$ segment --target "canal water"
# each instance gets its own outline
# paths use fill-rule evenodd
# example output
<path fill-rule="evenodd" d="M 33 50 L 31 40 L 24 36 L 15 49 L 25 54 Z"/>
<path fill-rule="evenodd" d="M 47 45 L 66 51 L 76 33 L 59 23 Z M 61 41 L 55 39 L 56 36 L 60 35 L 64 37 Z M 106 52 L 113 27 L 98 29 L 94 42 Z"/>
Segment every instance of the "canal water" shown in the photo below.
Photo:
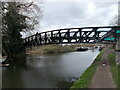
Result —
<path fill-rule="evenodd" d="M 55 55 L 39 56 L 28 56 L 27 59 L 24 63 L 15 64 L 9 67 L 3 67 L 2 70 L 2 84 L 3 88 L 67 88 L 71 87 L 76 80 L 76 78 L 80 77 L 83 72 L 89 67 L 99 53 L 99 51 L 97 50 L 87 50 L 89 51 L 81 52 L 76 52 L 64 53 Z"/>

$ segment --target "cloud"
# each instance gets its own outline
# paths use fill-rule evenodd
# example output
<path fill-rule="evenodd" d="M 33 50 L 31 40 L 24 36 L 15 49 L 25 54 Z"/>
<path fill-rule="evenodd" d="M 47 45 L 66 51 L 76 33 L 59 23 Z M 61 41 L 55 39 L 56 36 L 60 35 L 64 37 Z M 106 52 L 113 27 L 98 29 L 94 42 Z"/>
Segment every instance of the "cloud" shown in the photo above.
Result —
<path fill-rule="evenodd" d="M 41 22 L 40 31 L 50 30 L 54 29 L 70 27 L 74 27 L 89 26 L 96 26 L 105 25 L 109 25 L 111 20 L 117 15 L 118 11 L 118 7 L 116 2 L 112 3 L 114 2 L 46 2 L 45 4 L 44 2 L 43 9 L 43 19 L 42 17 Z"/>
<path fill-rule="evenodd" d="M 42 4 L 42 6 L 43 16 L 41 20 L 40 18 L 40 26 L 37 27 L 37 28 L 39 31 L 40 32 L 51 30 L 59 29 L 60 28 L 78 27 L 99 26 L 106 26 L 110 25 L 111 21 L 118 15 L 118 3 L 116 2 L 92 2 L 89 0 L 85 0 L 85 2 L 77 2 L 72 0 L 71 2 L 64 2 L 65 0 L 62 2 L 51 2 L 48 0 L 49 2 L 46 1 L 46 2 Z"/>

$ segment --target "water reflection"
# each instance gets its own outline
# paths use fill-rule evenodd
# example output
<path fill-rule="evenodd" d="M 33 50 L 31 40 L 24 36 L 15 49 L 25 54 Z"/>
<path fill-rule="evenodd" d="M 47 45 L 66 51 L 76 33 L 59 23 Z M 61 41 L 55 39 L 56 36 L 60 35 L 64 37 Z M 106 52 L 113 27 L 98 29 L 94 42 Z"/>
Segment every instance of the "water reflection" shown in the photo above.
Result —
<path fill-rule="evenodd" d="M 73 77 L 79 77 L 86 69 L 86 68 L 90 66 L 90 65 L 93 61 L 99 52 L 98 50 L 92 51 L 93 50 L 89 50 L 85 52 L 75 52 L 60 54 L 56 55 L 42 56 L 28 56 L 25 62 L 21 63 L 17 63 L 10 66 L 11 67 L 3 68 L 2 72 L 3 70 L 2 76 L 3 74 L 3 87 L 6 88 L 63 88 L 61 87 L 67 88 L 71 86 L 75 80 Z"/>

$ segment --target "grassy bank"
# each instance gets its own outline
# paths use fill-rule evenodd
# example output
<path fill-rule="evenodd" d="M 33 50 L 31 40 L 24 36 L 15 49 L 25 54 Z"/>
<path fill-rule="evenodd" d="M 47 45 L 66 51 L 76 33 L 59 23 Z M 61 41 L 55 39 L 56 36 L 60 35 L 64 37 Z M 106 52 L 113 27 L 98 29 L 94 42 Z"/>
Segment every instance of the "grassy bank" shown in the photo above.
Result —
<path fill-rule="evenodd" d="M 82 46 L 88 47 L 90 47 L 99 46 L 97 45 L 101 46 L 101 44 L 80 44 L 66 45 L 64 46 L 56 44 L 52 44 L 50 45 L 44 45 L 35 47 L 29 48 L 26 49 L 26 53 L 32 55 L 40 55 L 49 54 L 62 53 L 70 52 L 75 50 L 75 47 L 84 47 Z"/>
<path fill-rule="evenodd" d="M 120 70 L 120 66 L 119 66 L 116 64 L 115 59 L 116 59 L 116 55 L 115 55 L 115 52 L 114 52 L 109 55 L 110 65 L 112 67 L 110 69 L 111 69 L 112 76 L 117 88 L 119 86 L 120 89 L 120 86 L 118 85 L 118 82 L 119 82 L 119 78 L 118 78 L 119 74 L 120 73 L 119 70 Z M 119 73 L 118 73 L 119 72 Z"/>
<path fill-rule="evenodd" d="M 97 68 L 97 63 L 99 63 L 100 60 L 101 60 L 101 57 L 104 52 L 104 50 L 101 51 L 100 54 L 96 58 L 92 64 L 91 65 L 85 72 L 80 76 L 79 80 L 77 82 L 75 82 L 73 86 L 71 87 L 71 90 L 74 90 L 74 89 L 76 90 L 80 88 L 89 88 L 89 85 L 90 85 L 91 80 L 96 71 L 96 68 Z M 76 89 L 75 88 L 76 88 Z"/>
<path fill-rule="evenodd" d="M 53 44 L 55 45 L 46 45 L 34 47 L 33 46 L 30 50 L 30 47 L 27 51 L 27 53 L 31 54 L 32 55 L 40 55 L 47 54 L 60 53 L 64 53 L 74 51 L 75 47 L 74 49 L 74 46 L 68 45 L 64 46 L 60 45 Z"/>

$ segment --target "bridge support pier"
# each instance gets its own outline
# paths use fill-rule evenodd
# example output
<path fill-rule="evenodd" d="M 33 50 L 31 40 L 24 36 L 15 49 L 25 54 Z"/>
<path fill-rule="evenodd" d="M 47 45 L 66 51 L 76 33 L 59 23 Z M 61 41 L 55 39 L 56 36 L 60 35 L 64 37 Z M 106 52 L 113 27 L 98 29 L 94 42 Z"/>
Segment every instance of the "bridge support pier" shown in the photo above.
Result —
<path fill-rule="evenodd" d="M 120 38 L 119 38 L 116 44 L 116 62 L 120 67 Z"/>
<path fill-rule="evenodd" d="M 120 36 L 116 44 L 116 50 L 119 51 L 120 51 Z"/>

